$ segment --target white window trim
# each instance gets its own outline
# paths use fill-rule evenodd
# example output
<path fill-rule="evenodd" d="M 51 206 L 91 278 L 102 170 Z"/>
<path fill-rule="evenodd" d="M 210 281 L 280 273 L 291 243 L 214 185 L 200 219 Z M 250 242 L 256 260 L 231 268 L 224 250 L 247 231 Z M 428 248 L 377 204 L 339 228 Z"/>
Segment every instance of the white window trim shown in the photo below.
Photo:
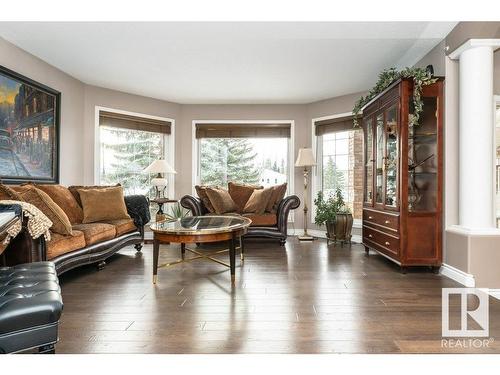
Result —
<path fill-rule="evenodd" d="M 192 194 L 196 196 L 195 185 L 200 184 L 200 175 L 198 167 L 199 151 L 199 143 L 196 137 L 196 124 L 239 124 L 243 125 L 248 124 L 290 124 L 290 135 L 288 149 L 288 191 L 290 195 L 293 195 L 295 186 L 294 181 L 294 166 L 295 162 L 294 158 L 295 132 L 295 120 L 193 120 L 192 123 Z M 293 210 L 289 215 L 289 221 L 293 223 Z"/>
<path fill-rule="evenodd" d="M 314 118 L 311 121 L 311 131 L 312 149 L 318 166 L 319 163 L 317 152 L 318 138 L 315 133 L 316 123 L 323 120 L 327 120 L 349 116 L 355 115 L 353 112 L 346 112 L 342 113 Z M 311 214 L 310 219 L 311 223 L 314 223 L 314 218 L 316 214 L 316 207 L 314 204 L 314 200 L 318 192 L 320 187 L 319 180 L 320 177 L 318 172 L 319 168 L 316 166 L 312 168 L 311 191 L 311 198 L 309 204 Z M 353 228 L 362 228 L 362 219 L 353 219 Z"/>
<path fill-rule="evenodd" d="M 171 123 L 171 134 L 165 135 L 164 148 L 164 155 L 167 162 L 175 168 L 175 119 L 145 114 L 144 113 L 132 112 L 101 106 L 95 106 L 95 127 L 94 132 L 95 136 L 94 138 L 95 142 L 94 151 L 94 184 L 100 185 L 100 142 L 99 119 L 99 115 L 100 111 L 104 111 L 140 117 L 169 122 Z M 175 175 L 172 174 L 167 175 L 168 183 L 168 197 L 175 197 Z"/>

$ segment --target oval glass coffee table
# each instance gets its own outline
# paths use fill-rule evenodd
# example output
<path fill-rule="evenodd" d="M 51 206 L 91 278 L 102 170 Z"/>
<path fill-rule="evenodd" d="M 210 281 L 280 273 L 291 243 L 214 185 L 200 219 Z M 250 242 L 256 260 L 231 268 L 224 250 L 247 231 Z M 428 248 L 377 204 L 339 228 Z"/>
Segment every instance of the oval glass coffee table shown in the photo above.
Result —
<path fill-rule="evenodd" d="M 237 249 L 241 250 L 241 258 L 243 261 L 243 249 L 241 237 L 246 233 L 248 228 L 251 223 L 250 219 L 238 216 L 226 216 L 209 215 L 205 216 L 197 216 L 187 217 L 173 221 L 169 220 L 153 223 L 150 227 L 153 232 L 153 283 L 156 283 L 158 268 L 168 267 L 174 265 L 199 259 L 204 259 L 209 260 L 230 268 L 231 277 L 231 281 L 234 285 L 235 279 L 235 258 Z M 161 243 L 181 243 L 181 259 L 176 261 L 159 265 L 159 248 Z M 227 248 L 213 252 L 205 253 L 191 248 L 187 248 L 185 244 L 200 243 L 210 243 L 213 242 L 224 242 L 228 244 Z M 230 263 L 228 264 L 214 257 L 217 255 L 228 251 Z M 189 258 L 185 256 L 186 250 L 195 255 Z"/>

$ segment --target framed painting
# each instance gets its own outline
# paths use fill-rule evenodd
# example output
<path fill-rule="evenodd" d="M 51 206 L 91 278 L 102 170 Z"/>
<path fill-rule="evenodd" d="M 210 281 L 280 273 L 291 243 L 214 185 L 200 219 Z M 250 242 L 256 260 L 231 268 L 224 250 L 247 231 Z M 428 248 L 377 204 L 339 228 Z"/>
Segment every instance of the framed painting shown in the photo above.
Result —
<path fill-rule="evenodd" d="M 24 182 L 59 183 L 59 144 L 60 122 L 60 104 L 61 96 L 59 92 L 1 66 L 0 67 L 0 179 L 2 183 L 17 184 Z"/>

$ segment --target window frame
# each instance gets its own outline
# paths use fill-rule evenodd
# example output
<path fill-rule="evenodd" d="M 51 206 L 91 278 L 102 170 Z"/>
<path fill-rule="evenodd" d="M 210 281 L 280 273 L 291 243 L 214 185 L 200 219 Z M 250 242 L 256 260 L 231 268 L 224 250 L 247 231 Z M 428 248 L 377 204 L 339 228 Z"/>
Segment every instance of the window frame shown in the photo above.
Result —
<path fill-rule="evenodd" d="M 295 188 L 294 179 L 295 172 L 294 167 L 295 162 L 294 158 L 295 142 L 294 132 L 295 126 L 295 120 L 192 120 L 192 194 L 196 196 L 195 184 L 196 185 L 200 184 L 200 167 L 199 169 L 200 152 L 199 139 L 196 138 L 196 124 L 211 124 L 215 123 L 220 124 L 236 124 L 244 126 L 246 124 L 290 124 L 290 138 L 288 138 L 288 194 L 293 196 Z M 293 222 L 294 214 L 292 210 L 289 215 L 289 222 Z"/>
<path fill-rule="evenodd" d="M 100 159 L 101 151 L 100 134 L 99 117 L 100 111 L 104 111 L 152 119 L 171 122 L 171 134 L 164 134 L 163 145 L 164 147 L 163 152 L 163 156 L 167 162 L 175 168 L 175 119 L 151 115 L 135 112 L 126 111 L 102 106 L 95 106 L 95 122 L 94 137 L 95 141 L 94 154 L 94 170 L 93 183 L 96 185 L 100 185 L 100 165 L 101 161 Z M 169 197 L 175 197 L 175 174 L 168 174 L 166 177 L 168 181 L 167 193 Z"/>
<path fill-rule="evenodd" d="M 322 161 L 323 155 L 321 149 L 319 154 L 318 152 L 319 138 L 323 136 L 316 136 L 315 129 L 317 122 L 321 121 L 350 116 L 355 115 L 351 112 L 345 112 L 311 119 L 311 145 L 316 161 L 316 166 L 312 167 L 312 177 L 310 181 L 311 190 L 311 195 L 308 200 L 308 204 L 310 208 L 310 220 L 311 224 L 314 224 L 314 218 L 316 214 L 316 207 L 314 204 L 314 200 L 322 185 L 322 174 L 323 170 L 322 165 Z M 353 219 L 353 228 L 362 228 L 362 219 Z"/>

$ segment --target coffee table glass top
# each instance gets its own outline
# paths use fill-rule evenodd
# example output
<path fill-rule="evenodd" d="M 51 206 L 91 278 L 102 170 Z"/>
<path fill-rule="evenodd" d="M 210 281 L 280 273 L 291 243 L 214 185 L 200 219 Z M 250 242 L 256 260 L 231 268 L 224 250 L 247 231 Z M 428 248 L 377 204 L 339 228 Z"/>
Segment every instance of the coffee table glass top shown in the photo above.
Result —
<path fill-rule="evenodd" d="M 193 216 L 171 221 L 173 220 L 167 220 L 154 223 L 150 226 L 152 231 L 175 234 L 205 234 L 231 232 L 247 227 L 251 224 L 251 220 L 245 217 L 231 216 L 226 216 L 208 215 L 206 216 Z"/>

